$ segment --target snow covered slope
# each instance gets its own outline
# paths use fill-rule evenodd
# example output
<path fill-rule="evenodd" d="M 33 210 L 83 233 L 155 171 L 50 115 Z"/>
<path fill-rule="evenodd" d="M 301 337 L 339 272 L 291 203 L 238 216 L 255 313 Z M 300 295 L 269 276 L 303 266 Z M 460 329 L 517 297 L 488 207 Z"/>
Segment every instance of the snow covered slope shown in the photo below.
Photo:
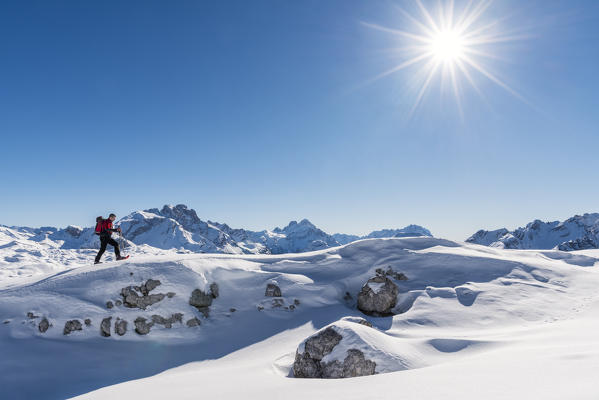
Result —
<path fill-rule="evenodd" d="M 599 213 L 590 214 L 577 215 L 564 221 L 543 222 L 539 220 L 535 220 L 524 227 L 511 232 L 504 228 L 492 231 L 480 230 L 466 240 L 467 242 L 508 249 L 548 249 L 557 248 L 565 251 L 589 249 L 599 249 Z"/>
<path fill-rule="evenodd" d="M 298 254 L 266 255 L 193 254 L 139 255 L 124 263 L 106 263 L 99 267 L 64 267 L 61 272 L 48 271 L 40 280 L 24 282 L 17 276 L 0 280 L 0 386 L 6 398 L 58 399 L 76 395 L 92 399 L 140 397 L 146 399 L 214 397 L 219 399 L 260 398 L 266 393 L 280 399 L 330 398 L 334 399 L 395 398 L 418 399 L 423 397 L 472 399 L 529 398 L 558 399 L 597 399 L 599 390 L 594 381 L 599 361 L 599 339 L 595 333 L 599 326 L 599 251 L 572 252 L 507 250 L 426 237 L 359 240 L 346 246 Z M 361 348 L 378 366 L 373 376 L 334 380 L 302 379 L 292 377 L 293 357 L 305 339 L 332 323 L 350 342 Z M 356 309 L 356 296 L 368 279 L 389 266 L 408 278 L 396 281 L 399 291 L 393 317 L 368 317 Z M 269 283 L 281 289 L 280 297 L 265 296 Z M 357 324 L 364 317 L 373 327 Z M 126 304 L 142 304 L 146 308 L 126 307 Z M 101 336 L 108 326 L 109 337 Z"/>

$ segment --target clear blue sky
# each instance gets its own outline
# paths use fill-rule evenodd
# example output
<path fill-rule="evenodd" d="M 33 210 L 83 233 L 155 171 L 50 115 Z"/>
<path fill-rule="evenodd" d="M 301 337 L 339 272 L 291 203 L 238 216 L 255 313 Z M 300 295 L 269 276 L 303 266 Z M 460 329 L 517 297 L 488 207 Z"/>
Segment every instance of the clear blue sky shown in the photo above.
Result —
<path fill-rule="evenodd" d="M 454 98 L 435 85 L 412 115 L 414 69 L 407 69 L 369 83 L 369 79 L 398 64 L 400 56 L 388 50 L 398 44 L 396 36 L 367 27 L 363 22 L 404 29 L 396 5 L 415 10 L 412 2 L 328 0 L 250 1 L 5 1 L 0 4 L 0 99 L 1 165 L 0 223 L 8 225 L 93 225 L 95 216 L 113 211 L 121 216 L 134 210 L 183 203 L 196 209 L 200 217 L 254 230 L 284 225 L 291 219 L 307 218 L 326 231 L 362 234 L 378 228 L 421 224 L 438 236 L 462 240 L 480 228 L 516 227 L 536 218 L 552 220 L 599 209 L 599 1 L 496 1 L 484 16 L 490 20 L 501 17 L 501 29 L 524 29 L 528 38 L 495 47 L 502 60 L 488 60 L 491 69 L 528 101 L 528 105 L 479 74 L 473 76 L 485 99 L 466 85 L 461 98 L 464 115 L 460 118 Z M 424 2 L 433 9 L 437 2 Z"/>

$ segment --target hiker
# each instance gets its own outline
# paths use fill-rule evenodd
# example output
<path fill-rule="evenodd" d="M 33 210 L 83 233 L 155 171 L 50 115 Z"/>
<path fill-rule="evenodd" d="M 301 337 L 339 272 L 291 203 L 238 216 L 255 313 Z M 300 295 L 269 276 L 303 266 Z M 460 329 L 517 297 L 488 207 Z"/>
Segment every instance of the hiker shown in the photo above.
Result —
<path fill-rule="evenodd" d="M 98 233 L 100 237 L 100 242 L 101 244 L 100 249 L 95 259 L 94 264 L 99 264 L 102 256 L 105 251 L 108 244 L 113 245 L 116 257 L 116 260 L 123 260 L 129 257 L 121 257 L 118 243 L 114 240 L 111 236 L 113 232 L 121 232 L 121 228 L 113 228 L 113 222 L 116 218 L 116 215 L 111 213 L 108 219 L 102 219 L 98 218 L 96 228 L 96 233 Z"/>

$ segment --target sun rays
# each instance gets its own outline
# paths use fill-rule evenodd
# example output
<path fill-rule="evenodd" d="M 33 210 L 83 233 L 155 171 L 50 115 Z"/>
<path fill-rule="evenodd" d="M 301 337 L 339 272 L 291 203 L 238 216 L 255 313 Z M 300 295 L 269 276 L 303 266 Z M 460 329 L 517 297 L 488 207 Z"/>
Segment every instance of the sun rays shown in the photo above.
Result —
<path fill-rule="evenodd" d="M 410 115 L 414 113 L 435 81 L 440 78 L 442 88 L 449 87 L 453 94 L 461 116 L 463 115 L 461 95 L 464 84 L 469 85 L 482 97 L 483 93 L 477 82 L 481 78 L 488 80 L 525 102 L 522 96 L 509 86 L 487 67 L 488 62 L 499 59 L 493 47 L 497 44 L 526 38 L 524 36 L 500 30 L 500 19 L 486 17 L 485 13 L 491 4 L 492 0 L 468 1 L 462 9 L 457 9 L 453 0 L 447 0 L 439 3 L 435 9 L 430 10 L 419 0 L 414 0 L 416 7 L 416 14 L 409 13 L 400 7 L 399 11 L 404 19 L 405 29 L 395 29 L 375 24 L 363 22 L 365 26 L 394 35 L 401 41 L 402 47 L 393 51 L 402 58 L 400 63 L 376 76 L 373 80 L 382 78 L 408 68 L 415 69 L 412 81 L 416 86 L 414 103 L 410 111 Z"/>

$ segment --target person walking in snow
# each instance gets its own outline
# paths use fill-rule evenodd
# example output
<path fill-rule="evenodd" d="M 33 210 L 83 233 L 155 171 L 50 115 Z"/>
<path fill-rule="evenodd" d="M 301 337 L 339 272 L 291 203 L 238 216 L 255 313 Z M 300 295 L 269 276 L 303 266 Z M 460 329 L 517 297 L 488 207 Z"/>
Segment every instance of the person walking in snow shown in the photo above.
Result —
<path fill-rule="evenodd" d="M 121 228 L 113 228 L 113 223 L 116 218 L 116 215 L 111 213 L 108 219 L 102 220 L 96 223 L 100 225 L 96 227 L 96 232 L 100 231 L 99 232 L 100 240 L 100 249 L 95 259 L 94 264 L 99 264 L 102 256 L 105 251 L 108 244 L 113 245 L 116 257 L 116 260 L 123 260 L 129 257 L 121 257 L 118 243 L 114 240 L 111 236 L 113 232 L 121 232 Z"/>

